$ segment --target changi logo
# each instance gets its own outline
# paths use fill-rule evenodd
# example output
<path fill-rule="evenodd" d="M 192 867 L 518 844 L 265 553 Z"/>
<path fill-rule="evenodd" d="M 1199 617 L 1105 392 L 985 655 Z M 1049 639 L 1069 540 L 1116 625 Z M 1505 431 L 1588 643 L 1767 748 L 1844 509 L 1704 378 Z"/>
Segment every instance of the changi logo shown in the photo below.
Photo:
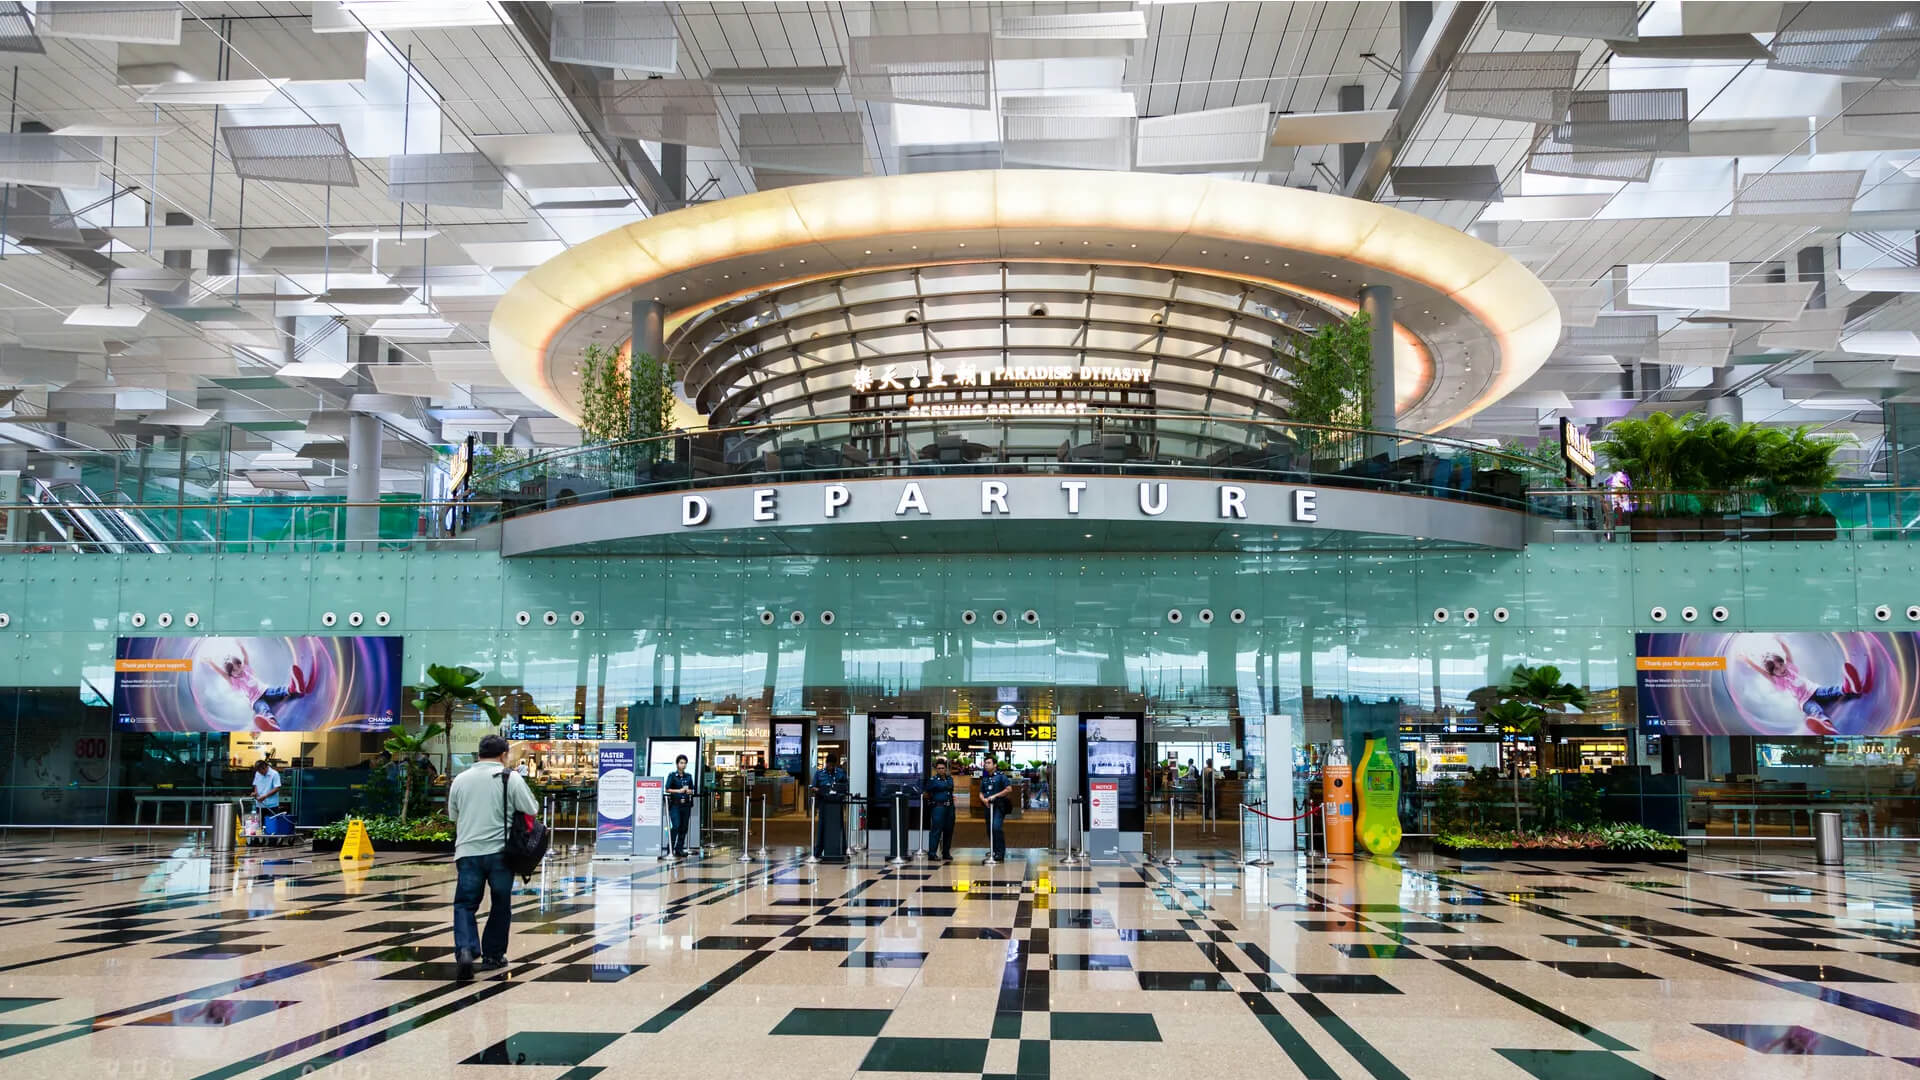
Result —
<path fill-rule="evenodd" d="M 984 480 L 979 483 L 978 513 L 983 516 L 1015 516 L 1006 481 Z M 1247 520 L 1249 491 L 1241 486 L 1223 484 L 1216 487 L 1218 518 L 1225 520 Z M 902 487 L 892 509 L 893 517 L 931 516 L 933 512 L 921 483 L 909 482 Z M 1149 518 L 1165 514 L 1168 504 L 1168 483 L 1145 481 L 1137 485 L 1138 513 Z M 752 522 L 778 522 L 780 488 L 759 488 L 751 492 Z M 688 494 L 682 496 L 681 527 L 697 527 L 708 523 L 712 516 L 712 504 L 706 495 Z M 1291 495 L 1291 521 L 1307 524 L 1318 522 L 1317 490 L 1293 489 Z M 830 520 L 853 503 L 853 489 L 844 484 L 830 484 L 821 489 L 822 515 Z M 1058 485 L 1060 504 L 1068 515 L 1079 515 L 1087 480 L 1061 480 Z"/>

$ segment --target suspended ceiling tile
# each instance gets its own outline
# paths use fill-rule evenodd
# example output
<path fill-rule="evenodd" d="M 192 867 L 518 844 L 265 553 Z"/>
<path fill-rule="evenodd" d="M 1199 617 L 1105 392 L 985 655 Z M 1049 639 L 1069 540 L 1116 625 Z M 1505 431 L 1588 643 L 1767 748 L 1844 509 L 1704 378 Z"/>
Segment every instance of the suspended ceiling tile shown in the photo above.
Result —
<path fill-rule="evenodd" d="M 555 133 L 473 136 L 471 140 L 478 149 L 494 161 L 504 166 L 560 165 L 601 162 L 599 154 L 584 136 L 574 132 Z"/>
<path fill-rule="evenodd" d="M 1766 322 L 1793 322 L 1803 315 L 1817 283 L 1812 281 L 1798 282 L 1735 282 L 1730 289 L 1730 302 L 1724 313 L 1732 319 Z"/>
<path fill-rule="evenodd" d="M 147 309 L 134 305 L 123 304 L 118 306 L 88 305 L 77 307 L 66 317 L 63 324 L 69 326 L 113 328 L 133 328 L 143 323 L 149 313 Z"/>
<path fill-rule="evenodd" d="M 552 3 L 549 60 L 602 68 L 644 71 L 672 74 L 678 69 L 678 37 L 670 4 L 651 2 L 626 2 L 618 3 Z"/>
<path fill-rule="evenodd" d="M 436 317 L 410 318 L 379 318 L 368 327 L 367 334 L 389 342 L 402 343 L 444 341 L 452 337 L 459 329 L 457 325 Z"/>
<path fill-rule="evenodd" d="M 504 204 L 505 180 L 500 168 L 482 153 L 474 152 L 393 155 L 388 158 L 388 199 L 393 202 L 499 210 Z"/>
<path fill-rule="evenodd" d="M 1558 2 L 1520 2 L 1516 0 L 1501 0 L 1496 5 L 1496 26 L 1503 32 L 1567 36 L 1629 41 L 1638 39 L 1639 4 L 1630 0 L 1586 0 L 1580 3 Z"/>
<path fill-rule="evenodd" d="M 366 31 L 387 32 L 501 25 L 502 19 L 495 4 L 470 0 L 313 0 L 311 12 L 312 31 L 318 34 L 356 33 Z"/>
<path fill-rule="evenodd" d="M 256 105 L 276 95 L 281 87 L 290 80 L 283 78 L 269 78 L 166 83 L 152 86 L 137 99 L 141 104 L 212 107 L 223 106 Z"/>
<path fill-rule="evenodd" d="M 1549 288 L 1560 308 L 1563 326 L 1591 327 L 1603 309 L 1611 302 L 1613 292 L 1609 283 L 1583 286 L 1558 286 Z"/>
<path fill-rule="evenodd" d="M 991 40 L 985 33 L 853 37 L 850 41 L 847 72 L 848 90 L 856 99 L 984 110 L 992 106 L 993 78 Z"/>
<path fill-rule="evenodd" d="M 99 2 L 93 0 L 40 0 L 35 9 L 37 33 L 46 37 L 156 45 L 180 45 L 183 11 L 179 3 Z"/>
<path fill-rule="evenodd" d="M 442 399 L 452 397 L 452 387 L 439 379 L 433 369 L 424 365 L 412 364 L 386 365 L 368 365 L 366 369 L 380 393 Z"/>
<path fill-rule="evenodd" d="M 339 123 L 316 124 L 231 126 L 221 128 L 232 167 L 241 178 L 278 182 L 326 186 L 357 187 L 357 176 Z"/>
<path fill-rule="evenodd" d="M 1134 57 L 1147 39 L 1146 12 L 1141 10 L 1117 10 L 1034 15 L 1001 16 L 994 24 L 992 46 L 994 58 L 1000 60 L 1109 57 Z"/>
<path fill-rule="evenodd" d="M 1264 101 L 1248 105 L 1140 119 L 1136 126 L 1136 168 L 1186 168 L 1259 163 L 1264 158 L 1269 138 L 1269 107 Z"/>
<path fill-rule="evenodd" d="M 460 246 L 475 263 L 490 270 L 535 267 L 567 250 L 567 245 L 559 240 L 536 240 L 532 241 L 488 242 L 465 243 Z"/>
<path fill-rule="evenodd" d="M 233 247 L 232 238 L 220 231 L 206 226 L 195 224 L 158 226 L 151 229 L 140 226 L 125 226 L 109 228 L 106 232 L 114 239 L 139 249 L 160 252 L 170 250 L 194 251 L 209 250 L 227 250 Z"/>
<path fill-rule="evenodd" d="M 1685 35 L 1693 35 L 1730 33 L 1771 35 L 1777 32 L 1784 4 L 1779 2 L 1752 3 L 1729 0 L 1685 0 L 1680 4 L 1681 32 Z"/>
<path fill-rule="evenodd" d="M 24 5 L 16 0 L 0 3 L 0 52 L 43 54 L 46 50 L 34 31 L 33 23 L 28 15 Z"/>
<path fill-rule="evenodd" d="M 1675 327 L 1660 335 L 1656 355 L 1645 358 L 1650 362 L 1663 365 L 1721 367 L 1728 364 L 1735 332 L 1734 327 L 1687 323 Z"/>
<path fill-rule="evenodd" d="M 1454 166 L 1403 166 L 1390 169 L 1389 175 L 1394 194 L 1399 198 L 1449 200 L 1480 202 L 1499 202 L 1504 200 L 1497 168 L 1491 165 L 1458 165 Z"/>
<path fill-rule="evenodd" d="M 1591 327 L 1563 326 L 1561 341 L 1555 350 L 1570 355 L 1590 355 L 1650 358 L 1658 352 L 1659 328 L 1658 317 L 1651 315 L 1604 315 L 1597 318 Z"/>
<path fill-rule="evenodd" d="M 1001 146 L 996 142 L 901 146 L 898 151 L 898 170 L 903 174 L 927 173 L 932 172 L 999 169 L 1002 164 Z"/>
<path fill-rule="evenodd" d="M 1566 125 L 1539 125 L 1538 140 L 1528 157 L 1526 171 L 1530 173 L 1587 179 L 1627 182 L 1644 182 L 1650 178 L 1656 156 L 1654 152 L 1616 149 L 1578 147 L 1557 137 Z"/>
<path fill-rule="evenodd" d="M 706 72 L 705 81 L 716 86 L 734 86 L 754 88 L 780 88 L 829 90 L 838 88 L 845 76 L 845 69 L 838 65 L 816 65 L 800 67 L 713 67 Z"/>
<path fill-rule="evenodd" d="M 599 86 L 599 106 L 609 136 L 714 148 L 723 147 L 718 100 L 709 82 L 681 79 L 604 80 Z"/>
<path fill-rule="evenodd" d="M 1716 311 L 1725 310 L 1731 304 L 1731 266 L 1725 262 L 1676 262 L 1651 264 L 1626 264 L 1626 301 L 1634 306 L 1685 310 L 1702 309 Z"/>
<path fill-rule="evenodd" d="M 99 137 L 82 137 L 37 133 L 0 134 L 0 181 L 22 184 L 87 189 L 99 186 L 104 143 Z"/>
<path fill-rule="evenodd" d="M 1773 58 L 1767 65 L 1772 69 L 1864 78 L 1912 79 L 1920 75 L 1920 21 L 1912 4 L 1875 2 L 1829 2 L 1782 5 L 1777 33 L 1771 43 Z"/>
<path fill-rule="evenodd" d="M 335 381 L 343 379 L 352 373 L 355 365 L 339 361 L 325 360 L 314 361 L 294 361 L 281 366 L 275 373 L 276 377 L 285 378 L 298 378 Z"/>
<path fill-rule="evenodd" d="M 1098 169 L 1124 171 L 1131 167 L 1137 105 L 1130 91 L 1057 95 L 1003 95 L 1001 102 L 1003 133 L 1002 159 L 1005 163 L 1044 167 Z"/>
<path fill-rule="evenodd" d="M 1842 268 L 1836 272 L 1840 280 L 1849 290 L 1856 292 L 1887 292 L 1910 293 L 1920 292 L 1920 268 L 1911 267 L 1889 266 L 1850 270 Z"/>
<path fill-rule="evenodd" d="M 1894 138 L 1920 138 L 1920 87 L 1904 86 L 1886 82 L 1859 83 L 1842 84 L 1844 103 L 1841 122 L 1843 131 L 1849 135 Z"/>
<path fill-rule="evenodd" d="M 1566 122 L 1553 125 L 1554 138 L 1577 149 L 1616 149 L 1649 151 L 1657 153 L 1684 153 L 1688 147 L 1689 98 L 1685 88 L 1655 89 L 1604 91 L 1575 91 L 1570 96 Z"/>
<path fill-rule="evenodd" d="M 1514 52 L 1460 53 L 1448 74 L 1445 110 L 1450 113 L 1548 124 L 1562 122 L 1569 104 L 1580 56 L 1578 51 L 1522 51 Z"/>
<path fill-rule="evenodd" d="M 1750 33 L 1729 33 L 1725 34 L 1695 34 L 1654 37 L 1641 37 L 1636 41 L 1614 40 L 1607 43 L 1616 56 L 1631 59 L 1695 60 L 1725 61 L 1766 60 L 1771 58 L 1771 52 Z"/>
<path fill-rule="evenodd" d="M 1756 340 L 1759 345 L 1769 348 L 1814 351 L 1827 351 L 1839 348 L 1841 330 L 1846 322 L 1846 312 L 1844 308 L 1828 309 L 1809 309 L 1790 324 L 1766 328 Z"/>
<path fill-rule="evenodd" d="M 1787 216 L 1794 217 L 1843 218 L 1849 213 L 1865 174 L 1863 170 L 1832 170 L 1828 171 L 1772 172 L 1742 177 L 1733 205 L 1733 216 Z"/>
<path fill-rule="evenodd" d="M 1398 114 L 1396 109 L 1294 114 L 1282 114 L 1274 118 L 1270 146 L 1314 146 L 1336 144 L 1373 142 L 1385 137 Z"/>
<path fill-rule="evenodd" d="M 11 185 L 0 196 L 0 213 L 5 215 L 3 234 L 20 240 L 75 244 L 83 243 L 78 219 L 71 211 L 62 191 L 58 188 Z"/>
<path fill-rule="evenodd" d="M 745 113 L 738 118 L 740 152 L 743 163 L 756 170 L 812 176 L 855 176 L 864 174 L 864 146 L 860 112 L 829 112 L 825 113 Z"/>
<path fill-rule="evenodd" d="M 1858 354 L 1920 357 L 1920 334 L 1906 330 L 1885 331 L 1857 331 L 1843 334 L 1840 340 L 1840 348 L 1847 353 Z"/>

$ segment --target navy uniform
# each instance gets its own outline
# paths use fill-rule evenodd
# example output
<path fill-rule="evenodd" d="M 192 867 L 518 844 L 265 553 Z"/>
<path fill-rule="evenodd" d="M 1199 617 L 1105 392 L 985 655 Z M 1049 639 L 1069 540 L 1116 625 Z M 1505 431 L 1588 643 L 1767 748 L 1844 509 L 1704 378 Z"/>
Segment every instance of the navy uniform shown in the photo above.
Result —
<path fill-rule="evenodd" d="M 816 771 L 812 788 L 817 807 L 818 831 L 815 840 L 814 854 L 817 858 L 838 860 L 846 857 L 846 843 L 844 809 L 848 786 L 848 778 L 845 770 L 836 766 L 822 768 Z"/>
<path fill-rule="evenodd" d="M 694 798 L 695 784 L 692 776 L 684 770 L 677 770 L 669 774 L 665 784 L 670 824 L 671 849 L 675 857 L 683 857 Z"/>
<path fill-rule="evenodd" d="M 936 774 L 926 782 L 925 793 L 930 811 L 929 832 L 927 847 L 930 856 L 950 860 L 955 823 L 954 783 L 950 776 Z"/>
<path fill-rule="evenodd" d="M 983 775 L 978 783 L 982 800 L 993 799 L 987 805 L 989 818 L 992 856 L 997 860 L 1005 861 L 1006 856 L 1006 845 L 1004 827 L 1007 815 L 1011 808 L 1011 797 L 992 799 L 994 795 L 1012 788 L 1012 780 L 1003 772 L 996 772 L 990 775 Z"/>

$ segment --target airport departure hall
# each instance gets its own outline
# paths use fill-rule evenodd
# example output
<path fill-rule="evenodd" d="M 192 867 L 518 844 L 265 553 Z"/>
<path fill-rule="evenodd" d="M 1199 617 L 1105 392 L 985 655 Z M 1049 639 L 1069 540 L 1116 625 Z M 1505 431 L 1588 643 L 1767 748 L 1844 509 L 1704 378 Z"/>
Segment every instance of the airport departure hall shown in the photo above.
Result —
<path fill-rule="evenodd" d="M 1590 1080 L 1920 1077 L 1920 325 L 1920 5 L 1915 3 L 790 0 L 764 3 L 351 0 L 255 3 L 35 0 L 0 7 L 0 696 L 0 1061 L 24 1077 L 637 1079 L 673 1075 Z"/>

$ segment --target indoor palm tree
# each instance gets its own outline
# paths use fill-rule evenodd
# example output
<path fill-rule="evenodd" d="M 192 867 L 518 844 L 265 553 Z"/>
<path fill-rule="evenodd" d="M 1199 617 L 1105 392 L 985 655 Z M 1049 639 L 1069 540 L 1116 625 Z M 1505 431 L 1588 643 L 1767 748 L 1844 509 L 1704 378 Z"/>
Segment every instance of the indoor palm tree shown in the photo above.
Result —
<path fill-rule="evenodd" d="M 402 795 L 400 811 L 401 821 L 409 820 L 411 794 L 422 763 L 429 758 L 428 744 L 446 732 L 447 726 L 431 722 L 416 732 L 401 728 L 390 733 L 382 746 L 400 766 L 402 771 Z"/>
<path fill-rule="evenodd" d="M 502 713 L 490 696 L 479 684 L 485 673 L 466 665 L 453 667 L 429 663 L 425 671 L 429 680 L 411 704 L 425 720 L 431 710 L 443 704 L 446 708 L 444 722 L 431 726 L 441 732 L 450 731 L 455 706 L 466 706 L 476 709 L 485 715 L 490 724 L 497 726 L 502 723 Z M 442 773 L 450 769 L 451 745 L 446 747 L 447 761 Z M 422 742 L 430 740 L 432 735 L 423 736 Z"/>
<path fill-rule="evenodd" d="M 1589 707 L 1589 695 L 1584 688 L 1565 681 L 1558 666 L 1548 664 L 1536 666 L 1519 665 L 1514 668 L 1507 682 L 1498 689 L 1499 703 L 1483 711 L 1485 716 L 1504 730 L 1511 728 L 1517 734 L 1537 734 L 1547 716 L 1561 714 L 1569 710 L 1584 711 Z M 1512 772 L 1516 829 L 1520 828 L 1518 763 L 1516 758 Z M 1543 753 L 1539 760 L 1544 763 Z"/>

